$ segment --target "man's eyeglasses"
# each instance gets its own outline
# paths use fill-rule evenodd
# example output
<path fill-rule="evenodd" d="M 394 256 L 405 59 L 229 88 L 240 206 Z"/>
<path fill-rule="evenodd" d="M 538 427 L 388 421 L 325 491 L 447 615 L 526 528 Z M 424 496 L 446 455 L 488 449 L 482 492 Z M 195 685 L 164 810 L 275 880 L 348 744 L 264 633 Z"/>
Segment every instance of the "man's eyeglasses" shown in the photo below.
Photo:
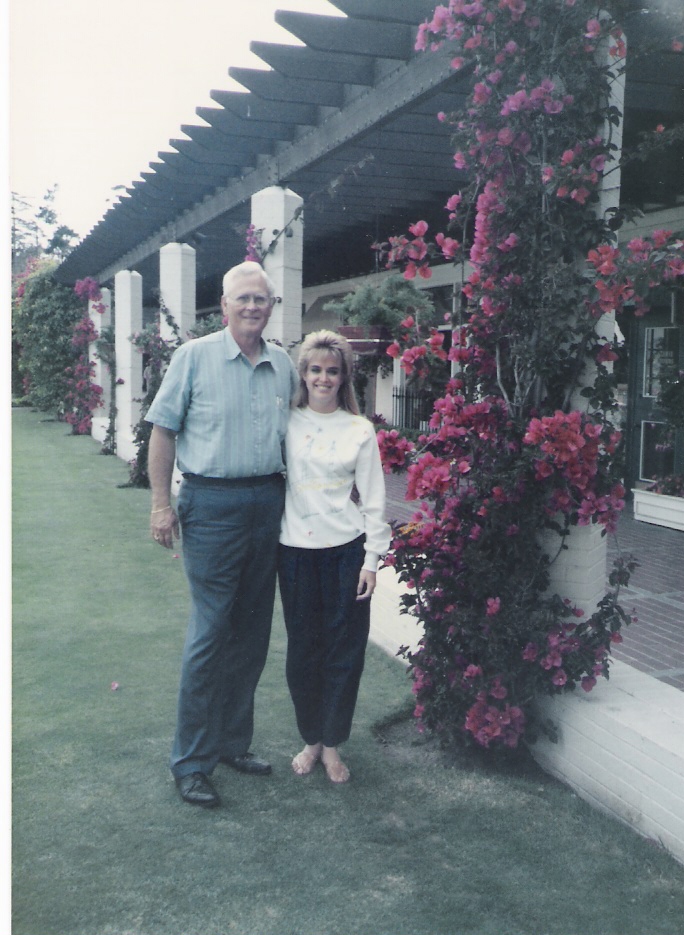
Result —
<path fill-rule="evenodd" d="M 248 294 L 243 294 L 233 297 L 228 297 L 231 302 L 241 307 L 245 307 L 252 304 L 259 309 L 263 309 L 272 304 L 273 300 L 271 296 L 260 294 L 256 294 L 252 295 Z"/>

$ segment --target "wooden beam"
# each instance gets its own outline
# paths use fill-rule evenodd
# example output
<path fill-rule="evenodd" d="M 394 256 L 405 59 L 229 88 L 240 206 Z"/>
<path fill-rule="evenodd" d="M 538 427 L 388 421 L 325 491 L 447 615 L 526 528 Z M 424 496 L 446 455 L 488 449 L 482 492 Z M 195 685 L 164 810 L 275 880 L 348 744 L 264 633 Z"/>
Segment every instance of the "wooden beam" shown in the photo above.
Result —
<path fill-rule="evenodd" d="M 105 281 L 121 269 L 132 268 L 169 241 L 182 237 L 221 215 L 248 201 L 252 194 L 264 188 L 288 179 L 328 155 L 341 152 L 343 148 L 383 120 L 427 96 L 451 77 L 451 49 L 443 49 L 435 53 L 416 57 L 387 76 L 370 91 L 352 102 L 344 110 L 332 115 L 321 125 L 294 142 L 281 153 L 266 160 L 253 171 L 210 196 L 169 222 L 152 236 L 141 242 L 102 271 L 99 278 Z"/>
<path fill-rule="evenodd" d="M 376 30 L 369 29 L 366 24 L 350 19 L 288 11 L 277 10 L 274 17 L 276 22 L 304 42 L 306 46 L 326 53 L 337 52 L 406 61 L 413 55 L 414 30 L 406 24 L 391 22 L 383 23 L 382 29 Z"/>

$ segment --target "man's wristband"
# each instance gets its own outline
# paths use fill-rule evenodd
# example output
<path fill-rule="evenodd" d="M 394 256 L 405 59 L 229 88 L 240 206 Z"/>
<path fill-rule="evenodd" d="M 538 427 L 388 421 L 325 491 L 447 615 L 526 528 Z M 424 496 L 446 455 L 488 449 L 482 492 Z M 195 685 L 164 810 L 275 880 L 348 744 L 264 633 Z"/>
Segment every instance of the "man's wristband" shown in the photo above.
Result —
<path fill-rule="evenodd" d="M 151 515 L 161 512 L 166 511 L 164 510 L 169 509 L 173 508 L 169 505 L 165 507 L 151 511 Z"/>

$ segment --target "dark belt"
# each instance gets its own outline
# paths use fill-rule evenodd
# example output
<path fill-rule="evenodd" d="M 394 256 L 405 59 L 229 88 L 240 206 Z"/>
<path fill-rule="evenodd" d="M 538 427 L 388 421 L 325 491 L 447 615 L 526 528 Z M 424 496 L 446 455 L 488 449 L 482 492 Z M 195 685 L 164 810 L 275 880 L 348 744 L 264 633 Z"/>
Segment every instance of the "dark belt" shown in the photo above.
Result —
<path fill-rule="evenodd" d="M 231 478 L 209 477 L 188 473 L 183 473 L 183 478 L 191 484 L 202 486 L 237 487 L 241 487 L 261 485 L 275 481 L 277 479 L 282 480 L 284 476 L 280 473 L 275 473 L 267 475 L 259 475 L 252 477 Z"/>

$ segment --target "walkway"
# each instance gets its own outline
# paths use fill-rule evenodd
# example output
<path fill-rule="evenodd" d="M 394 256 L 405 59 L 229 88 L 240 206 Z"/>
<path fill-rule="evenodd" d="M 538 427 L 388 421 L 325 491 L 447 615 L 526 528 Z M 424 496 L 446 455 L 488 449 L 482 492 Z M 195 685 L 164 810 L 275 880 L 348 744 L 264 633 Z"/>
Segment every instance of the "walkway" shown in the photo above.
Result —
<path fill-rule="evenodd" d="M 633 573 L 630 586 L 623 591 L 622 606 L 639 620 L 623 630 L 624 642 L 613 650 L 614 657 L 679 689 L 684 691 L 684 533 L 634 520 L 631 508 L 627 508 L 620 519 L 616 544 L 615 537 L 610 537 L 608 545 L 609 568 L 619 549 L 625 555 L 633 554 L 640 563 Z M 390 520 L 407 521 L 415 510 L 415 504 L 404 501 L 405 477 L 390 474 L 387 479 L 387 513 Z"/>

